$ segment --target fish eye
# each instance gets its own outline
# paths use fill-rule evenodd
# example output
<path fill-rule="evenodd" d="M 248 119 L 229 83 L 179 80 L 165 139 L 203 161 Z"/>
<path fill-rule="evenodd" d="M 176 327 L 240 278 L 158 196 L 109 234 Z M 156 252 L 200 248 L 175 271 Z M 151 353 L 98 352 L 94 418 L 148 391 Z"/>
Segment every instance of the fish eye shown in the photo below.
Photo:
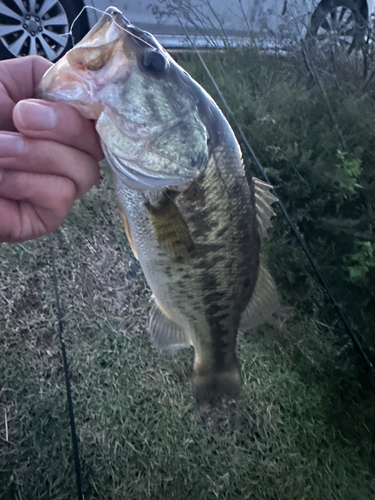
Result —
<path fill-rule="evenodd" d="M 167 61 L 163 54 L 156 50 L 146 50 L 141 57 L 141 66 L 149 72 L 156 74 L 161 74 L 167 67 Z"/>

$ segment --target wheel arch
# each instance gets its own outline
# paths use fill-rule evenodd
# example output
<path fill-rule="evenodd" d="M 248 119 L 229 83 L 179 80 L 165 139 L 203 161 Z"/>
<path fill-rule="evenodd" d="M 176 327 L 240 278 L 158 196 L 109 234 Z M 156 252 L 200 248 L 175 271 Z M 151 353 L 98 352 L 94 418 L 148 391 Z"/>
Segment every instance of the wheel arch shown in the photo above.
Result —
<path fill-rule="evenodd" d="M 351 0 L 357 7 L 359 11 L 363 18 L 367 21 L 369 17 L 369 11 L 368 4 L 366 0 Z M 334 6 L 340 0 L 323 0 L 317 5 L 316 9 L 328 10 L 329 6 Z"/>

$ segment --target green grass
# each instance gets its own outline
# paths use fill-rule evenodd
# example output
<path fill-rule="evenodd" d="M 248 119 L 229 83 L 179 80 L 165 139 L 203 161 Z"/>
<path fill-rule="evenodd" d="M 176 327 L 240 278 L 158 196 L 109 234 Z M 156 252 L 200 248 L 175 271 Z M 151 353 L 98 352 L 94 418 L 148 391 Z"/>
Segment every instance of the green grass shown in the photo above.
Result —
<path fill-rule="evenodd" d="M 280 221 L 271 233 L 270 252 L 274 257 L 272 264 L 285 303 L 294 307 L 294 315 L 281 330 L 265 326 L 250 334 L 239 336 L 238 350 L 242 368 L 243 387 L 239 400 L 211 410 L 197 408 L 191 390 L 192 351 L 165 358 L 152 349 L 146 331 L 150 294 L 142 274 L 127 244 L 108 170 L 104 169 L 104 181 L 79 201 L 53 240 L 65 326 L 65 335 L 81 460 L 83 485 L 86 500 L 178 499 L 331 500 L 371 500 L 375 494 L 375 400 L 373 383 L 366 379 L 337 320 L 327 307 L 326 301 L 299 249 Z M 59 340 L 48 237 L 37 241 L 0 247 L 0 500 L 68 500 L 76 498 L 75 473 Z M 281 258 L 272 244 L 288 255 Z"/>

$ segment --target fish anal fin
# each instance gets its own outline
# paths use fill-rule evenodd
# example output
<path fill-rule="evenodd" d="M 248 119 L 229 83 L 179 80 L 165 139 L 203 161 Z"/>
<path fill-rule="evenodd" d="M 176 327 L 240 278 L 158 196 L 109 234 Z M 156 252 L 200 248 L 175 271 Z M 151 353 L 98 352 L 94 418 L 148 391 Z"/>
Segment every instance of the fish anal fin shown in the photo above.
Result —
<path fill-rule="evenodd" d="M 267 231 L 272 225 L 270 221 L 271 217 L 275 215 L 275 213 L 272 207 L 272 204 L 278 201 L 277 197 L 273 195 L 270 191 L 273 187 L 271 185 L 256 178 L 253 178 L 254 187 L 255 193 L 255 200 L 256 210 L 259 232 L 262 237 L 267 237 Z"/>
<path fill-rule="evenodd" d="M 240 327 L 241 331 L 247 331 L 265 323 L 276 324 L 275 316 L 281 309 L 279 298 L 275 283 L 264 263 L 261 262 L 259 268 L 257 281 L 249 304 L 242 314 L 241 318 Z"/>
<path fill-rule="evenodd" d="M 139 260 L 137 252 L 135 247 L 134 242 L 131 231 L 129 222 L 125 211 L 121 209 L 121 212 L 124 224 L 126 234 L 132 251 L 137 260 Z"/>
<path fill-rule="evenodd" d="M 147 201 L 146 207 L 150 215 L 153 225 L 157 241 L 161 248 L 175 259 L 191 257 L 193 255 L 195 247 L 186 224 L 178 209 L 169 197 L 164 196 L 156 207 Z"/>
<path fill-rule="evenodd" d="M 150 313 L 149 318 L 148 332 L 150 335 L 154 347 L 161 351 L 172 352 L 179 349 L 189 347 L 191 343 L 185 334 L 183 330 L 178 327 L 161 309 L 154 300 Z"/>

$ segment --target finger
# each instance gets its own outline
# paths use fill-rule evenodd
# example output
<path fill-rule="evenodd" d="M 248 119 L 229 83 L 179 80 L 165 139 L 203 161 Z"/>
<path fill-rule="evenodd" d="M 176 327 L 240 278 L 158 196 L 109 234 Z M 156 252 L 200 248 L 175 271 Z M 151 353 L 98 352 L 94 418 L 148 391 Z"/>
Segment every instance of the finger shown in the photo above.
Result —
<path fill-rule="evenodd" d="M 52 64 L 44 58 L 37 56 L 28 56 L 26 57 L 4 61 L 0 61 L 0 104 L 1 108 L 0 119 L 0 130 L 15 130 L 15 128 L 12 117 L 13 108 L 18 101 L 32 97 L 34 95 L 36 87 L 43 75 Z"/>
<path fill-rule="evenodd" d="M 34 99 L 30 99 L 18 102 L 13 111 L 13 118 L 15 125 L 20 133 L 27 137 L 38 139 L 47 139 L 61 143 L 84 151 L 95 157 L 99 162 L 103 157 L 103 153 L 100 146 L 100 141 L 93 121 L 85 118 L 74 108 L 64 103 L 51 103 L 46 101 Z"/>
<path fill-rule="evenodd" d="M 33 211 L 32 205 L 26 201 L 22 203 L 13 200 L 1 199 L 0 197 L 0 243 L 15 243 L 25 241 L 29 239 L 33 239 L 48 234 L 44 223 L 40 220 L 31 220 L 35 217 L 30 217 L 30 210 Z"/>
<path fill-rule="evenodd" d="M 24 138 L 19 134 L 13 133 L 0 133 L 0 168 L 4 168 L 4 174 L 12 170 L 30 173 L 65 177 L 71 180 L 75 186 L 75 198 L 78 198 L 99 181 L 100 177 L 100 172 L 98 162 L 95 158 L 84 152 L 66 145 L 46 140 L 36 140 Z"/>
<path fill-rule="evenodd" d="M 0 172 L 0 197 L 20 201 L 28 200 L 33 204 L 43 208 L 47 208 L 65 213 L 70 209 L 75 199 L 76 188 L 73 182 L 68 178 L 59 176 L 44 174 L 38 174 L 25 172 L 9 171 L 4 170 Z"/>
<path fill-rule="evenodd" d="M 43 75 L 52 64 L 51 62 L 39 56 L 28 56 L 4 61 L 0 61 L 0 80 L 4 89 L 13 101 L 16 102 L 33 96 L 37 85 L 41 79 Z"/>
<path fill-rule="evenodd" d="M 17 242 L 39 237 L 55 230 L 65 217 L 74 202 L 75 188 L 74 183 L 67 178 L 49 175 L 35 174 L 23 172 L 5 171 L 0 174 L 0 241 Z"/>

